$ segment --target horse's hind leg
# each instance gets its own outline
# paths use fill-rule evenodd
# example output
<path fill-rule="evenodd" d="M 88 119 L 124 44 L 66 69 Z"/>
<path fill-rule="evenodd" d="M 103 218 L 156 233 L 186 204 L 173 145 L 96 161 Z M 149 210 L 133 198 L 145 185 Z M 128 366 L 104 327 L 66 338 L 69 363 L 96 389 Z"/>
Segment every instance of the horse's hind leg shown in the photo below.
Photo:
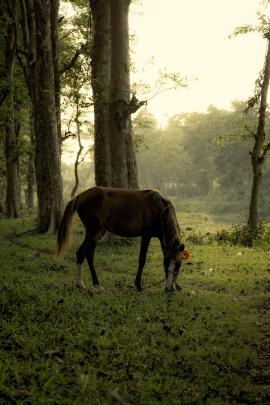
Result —
<path fill-rule="evenodd" d="M 79 248 L 76 253 L 77 261 L 77 267 L 76 282 L 76 286 L 83 289 L 86 289 L 85 285 L 84 285 L 82 277 L 83 273 L 83 262 L 85 258 L 88 244 L 88 239 L 86 236 L 84 241 Z"/>
<path fill-rule="evenodd" d="M 76 286 L 83 289 L 85 289 L 86 288 L 83 282 L 82 276 L 83 272 L 83 262 L 86 257 L 88 263 L 92 278 L 93 284 L 93 286 L 99 286 L 99 282 L 97 276 L 94 266 L 94 254 L 98 238 L 94 237 L 90 237 L 86 235 L 85 239 L 81 246 L 79 248 L 76 253 L 77 259 L 77 263 Z"/>
<path fill-rule="evenodd" d="M 93 286 L 94 286 L 98 287 L 99 285 L 98 277 L 97 276 L 94 265 L 94 255 L 96 246 L 98 239 L 98 237 L 92 237 L 89 241 L 89 243 L 88 248 L 86 253 L 86 257 L 91 274 L 92 278 Z"/>
<path fill-rule="evenodd" d="M 151 237 L 147 235 L 143 235 L 141 239 L 140 253 L 139 258 L 139 265 L 135 281 L 135 285 L 139 291 L 142 291 L 141 280 L 141 278 L 142 274 L 146 259 L 148 247 L 151 239 Z"/>

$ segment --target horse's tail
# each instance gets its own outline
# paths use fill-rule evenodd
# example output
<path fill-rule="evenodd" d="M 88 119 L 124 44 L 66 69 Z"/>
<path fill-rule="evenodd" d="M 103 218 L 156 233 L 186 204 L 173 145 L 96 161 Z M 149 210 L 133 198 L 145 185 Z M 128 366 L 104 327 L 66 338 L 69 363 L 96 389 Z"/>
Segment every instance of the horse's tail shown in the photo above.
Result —
<path fill-rule="evenodd" d="M 73 221 L 72 221 L 74 214 L 76 210 L 77 201 L 79 196 L 77 196 L 69 202 L 66 206 L 60 225 L 57 236 L 57 253 L 60 257 L 64 257 L 67 251 L 71 244 L 72 238 L 72 225 Z"/>

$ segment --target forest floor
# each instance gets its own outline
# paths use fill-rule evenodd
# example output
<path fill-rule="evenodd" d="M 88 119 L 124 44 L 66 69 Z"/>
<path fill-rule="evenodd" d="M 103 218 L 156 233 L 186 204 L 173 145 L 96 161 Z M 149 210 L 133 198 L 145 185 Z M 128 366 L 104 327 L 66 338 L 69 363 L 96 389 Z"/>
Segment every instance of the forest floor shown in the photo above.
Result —
<path fill-rule="evenodd" d="M 270 261 L 269 252 L 258 247 L 251 249 L 225 244 L 188 244 L 191 259 L 184 263 L 180 277 L 181 292 L 165 293 L 163 283 L 138 293 L 133 287 L 139 251 L 138 241 L 98 245 L 96 255 L 96 269 L 104 291 L 98 293 L 92 289 L 89 275 L 85 268 L 84 280 L 90 290 L 83 292 L 74 287 L 75 270 L 74 253 L 83 237 L 80 228 L 74 237 L 73 245 L 64 262 L 55 257 L 55 236 L 37 235 L 31 232 L 35 222 L 30 219 L 8 220 L 0 219 L 0 404 L 131 404 L 135 405 L 172 404 L 270 404 L 270 332 L 269 323 Z M 145 288 L 163 279 L 162 258 L 158 242 L 152 240 L 143 278 Z M 186 228 L 191 221 L 197 230 L 196 221 L 187 214 L 182 217 Z M 213 226 L 203 217 L 197 217 L 210 233 Z"/>

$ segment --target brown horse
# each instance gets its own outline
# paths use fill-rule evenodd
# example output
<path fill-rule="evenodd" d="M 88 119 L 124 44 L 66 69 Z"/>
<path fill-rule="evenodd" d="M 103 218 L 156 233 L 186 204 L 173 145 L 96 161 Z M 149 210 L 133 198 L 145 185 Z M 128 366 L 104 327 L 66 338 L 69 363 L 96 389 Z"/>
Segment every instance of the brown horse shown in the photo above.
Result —
<path fill-rule="evenodd" d="M 77 268 L 76 285 L 81 288 L 85 288 L 82 278 L 82 265 L 85 258 L 87 259 L 94 286 L 100 286 L 94 266 L 94 254 L 97 242 L 107 231 L 118 236 L 131 238 L 141 236 L 141 243 L 138 268 L 135 283 L 138 290 L 142 291 L 141 280 L 143 268 L 145 264 L 149 243 L 152 237 L 157 237 L 160 241 L 164 259 L 163 261 L 166 277 L 166 289 L 171 291 L 175 287 L 179 289 L 176 280 L 181 264 L 181 255 L 185 248 L 180 239 L 180 229 L 176 217 L 175 210 L 171 202 L 162 196 L 159 192 L 152 190 L 129 190 L 105 187 L 93 187 L 83 192 L 69 202 L 66 206 L 57 236 L 58 254 L 62 257 L 70 244 L 72 217 L 77 212 L 85 228 L 86 233 L 84 241 L 77 251 Z"/>

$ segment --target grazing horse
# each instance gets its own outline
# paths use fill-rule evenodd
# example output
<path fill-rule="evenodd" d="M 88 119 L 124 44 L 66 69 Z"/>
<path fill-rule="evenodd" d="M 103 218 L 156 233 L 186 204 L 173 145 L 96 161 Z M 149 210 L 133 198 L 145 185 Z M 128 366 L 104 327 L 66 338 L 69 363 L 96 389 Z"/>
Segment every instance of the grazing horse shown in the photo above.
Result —
<path fill-rule="evenodd" d="M 176 280 L 181 265 L 182 253 L 185 247 L 180 240 L 180 229 L 176 217 L 175 210 L 171 202 L 162 196 L 158 191 L 150 190 L 130 190 L 106 187 L 93 187 L 83 192 L 69 202 L 65 209 L 57 237 L 58 255 L 63 256 L 70 245 L 72 218 L 76 211 L 85 228 L 85 239 L 77 251 L 77 268 L 76 285 L 81 288 L 85 288 L 82 278 L 82 264 L 86 257 L 94 286 L 100 286 L 94 266 L 94 254 L 97 242 L 103 236 L 106 231 L 121 237 L 141 237 L 141 241 L 138 270 L 135 281 L 135 285 L 138 290 L 142 291 L 141 279 L 149 244 L 152 237 L 157 237 L 160 241 L 164 259 L 163 261 L 166 277 L 166 290 L 171 290 L 175 287 L 179 289 Z"/>

